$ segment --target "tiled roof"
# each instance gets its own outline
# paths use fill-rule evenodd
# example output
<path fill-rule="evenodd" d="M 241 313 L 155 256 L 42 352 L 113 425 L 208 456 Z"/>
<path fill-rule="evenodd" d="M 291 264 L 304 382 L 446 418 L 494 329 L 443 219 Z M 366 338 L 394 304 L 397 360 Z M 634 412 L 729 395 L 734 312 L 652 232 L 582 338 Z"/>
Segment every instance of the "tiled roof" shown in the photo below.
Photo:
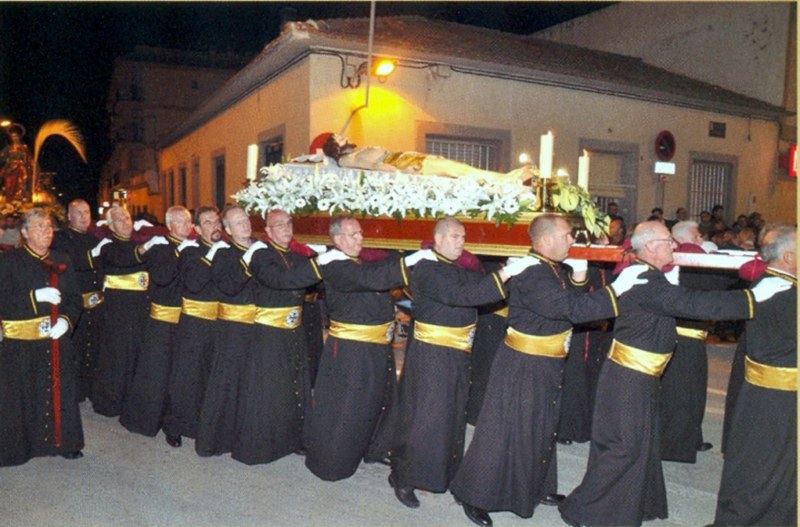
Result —
<path fill-rule="evenodd" d="M 784 109 L 710 84 L 679 75 L 645 63 L 640 59 L 494 30 L 414 16 L 376 17 L 372 54 L 400 59 L 400 63 L 442 65 L 467 73 L 604 94 L 725 114 L 776 120 L 788 114 Z M 257 56 L 196 110 L 189 118 L 166 137 L 162 146 L 171 144 L 245 97 L 267 84 L 279 74 L 313 53 L 327 53 L 367 55 L 369 32 L 369 18 L 344 18 L 314 21 L 286 23 L 279 37 L 267 44 Z"/>

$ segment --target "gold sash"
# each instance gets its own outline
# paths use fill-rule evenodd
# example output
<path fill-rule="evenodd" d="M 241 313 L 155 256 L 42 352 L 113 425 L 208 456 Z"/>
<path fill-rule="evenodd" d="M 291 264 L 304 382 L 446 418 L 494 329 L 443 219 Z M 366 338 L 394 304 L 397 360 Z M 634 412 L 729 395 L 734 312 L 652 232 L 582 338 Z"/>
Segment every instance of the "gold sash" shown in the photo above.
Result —
<path fill-rule="evenodd" d="M 199 301 L 183 298 L 181 312 L 183 314 L 207 320 L 213 321 L 217 319 L 219 303 L 215 301 Z"/>
<path fill-rule="evenodd" d="M 105 275 L 105 289 L 112 289 L 134 291 L 146 291 L 149 283 L 149 274 L 145 271 L 122 275 Z"/>
<path fill-rule="evenodd" d="M 256 307 L 255 323 L 267 326 L 283 329 L 295 329 L 300 326 L 302 319 L 302 306 L 294 306 L 292 307 L 276 307 L 278 308 Z"/>
<path fill-rule="evenodd" d="M 18 340 L 40 340 L 50 338 L 45 334 L 50 328 L 50 317 L 46 316 L 25 320 L 3 320 L 1 323 L 4 338 Z"/>
<path fill-rule="evenodd" d="M 393 330 L 394 321 L 378 325 L 363 325 L 339 322 L 331 320 L 330 323 L 329 334 L 339 339 L 350 340 L 379 344 L 387 344 L 391 341 Z"/>
<path fill-rule="evenodd" d="M 745 379 L 748 383 L 765 388 L 786 391 L 797 391 L 798 384 L 797 375 L 797 368 L 787 367 L 777 367 L 759 363 L 745 356 Z"/>
<path fill-rule="evenodd" d="M 503 308 L 498 309 L 493 312 L 495 315 L 500 316 L 504 318 L 507 318 L 509 314 L 509 307 L 507 306 L 501 307 Z"/>
<path fill-rule="evenodd" d="M 676 329 L 678 335 L 683 336 L 689 338 L 701 340 L 705 341 L 707 337 L 708 333 L 707 331 L 685 327 L 677 326 Z"/>
<path fill-rule="evenodd" d="M 256 312 L 256 307 L 254 304 L 240 305 L 230 304 L 219 302 L 218 318 L 222 320 L 250 324 L 254 323 Z"/>
<path fill-rule="evenodd" d="M 176 306 L 167 306 L 151 303 L 150 308 L 150 318 L 164 322 L 174 324 L 178 323 L 181 312 L 181 308 Z"/>
<path fill-rule="evenodd" d="M 471 352 L 475 333 L 476 323 L 465 327 L 453 327 L 434 325 L 416 321 L 414 324 L 414 339 L 434 345 L 447 347 L 459 350 L 467 353 Z"/>
<path fill-rule="evenodd" d="M 671 353 L 667 354 L 662 354 L 650 352 L 633 347 L 614 340 L 607 357 L 622 366 L 649 375 L 658 377 L 662 374 L 672 355 Z"/>
<path fill-rule="evenodd" d="M 572 332 L 572 328 L 560 334 L 545 336 L 538 336 L 526 334 L 516 330 L 509 326 L 506 333 L 504 341 L 506 345 L 519 352 L 532 355 L 545 356 L 556 358 L 565 358 L 567 355 L 566 344 L 568 339 Z"/>
<path fill-rule="evenodd" d="M 93 291 L 82 294 L 83 304 L 83 308 L 88 310 L 98 306 L 103 302 L 104 298 L 102 291 Z"/>

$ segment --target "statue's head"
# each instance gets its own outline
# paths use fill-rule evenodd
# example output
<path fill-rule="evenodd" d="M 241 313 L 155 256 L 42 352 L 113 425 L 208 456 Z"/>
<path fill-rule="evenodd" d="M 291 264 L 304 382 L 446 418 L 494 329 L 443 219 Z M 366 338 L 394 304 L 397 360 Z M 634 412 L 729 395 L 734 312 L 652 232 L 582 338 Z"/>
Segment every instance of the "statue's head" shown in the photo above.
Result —
<path fill-rule="evenodd" d="M 354 151 L 356 145 L 351 143 L 347 142 L 347 138 L 338 134 L 331 134 L 324 143 L 322 147 L 324 154 L 337 160 L 343 155 L 349 154 Z"/>

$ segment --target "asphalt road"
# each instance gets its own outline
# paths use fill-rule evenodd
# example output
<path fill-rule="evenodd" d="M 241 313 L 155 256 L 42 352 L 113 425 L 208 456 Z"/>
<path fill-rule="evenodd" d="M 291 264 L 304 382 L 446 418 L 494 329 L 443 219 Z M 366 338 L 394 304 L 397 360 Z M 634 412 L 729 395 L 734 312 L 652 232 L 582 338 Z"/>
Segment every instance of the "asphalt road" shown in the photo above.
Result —
<path fill-rule="evenodd" d="M 472 526 L 449 494 L 418 493 L 422 506 L 414 511 L 399 504 L 387 482 L 388 466 L 363 464 L 352 478 L 334 483 L 321 481 L 305 468 L 302 456 L 292 455 L 267 465 L 247 466 L 228 457 L 200 458 L 195 454 L 193 440 L 185 440 L 182 449 L 167 447 L 161 434 L 152 439 L 127 432 L 117 421 L 93 413 L 88 402 L 81 406 L 86 438 L 85 458 L 71 461 L 60 458 L 36 458 L 19 467 L 0 468 L 0 524 L 6 527 L 167 526 L 215 527 L 228 526 L 346 526 L 350 527 L 437 526 Z M 719 449 L 726 387 L 733 346 L 709 346 L 710 366 L 709 396 L 704 431 L 705 439 L 715 444 L 712 450 L 699 454 L 697 464 L 664 463 L 669 505 L 669 519 L 649 522 L 647 526 L 688 525 L 699 526 L 712 523 L 722 465 Z M 581 481 L 589 451 L 588 443 L 558 446 L 560 492 L 567 493 Z M 531 527 L 564 525 L 555 507 L 539 506 L 531 519 L 522 519 L 511 513 L 492 513 L 495 527 Z"/>

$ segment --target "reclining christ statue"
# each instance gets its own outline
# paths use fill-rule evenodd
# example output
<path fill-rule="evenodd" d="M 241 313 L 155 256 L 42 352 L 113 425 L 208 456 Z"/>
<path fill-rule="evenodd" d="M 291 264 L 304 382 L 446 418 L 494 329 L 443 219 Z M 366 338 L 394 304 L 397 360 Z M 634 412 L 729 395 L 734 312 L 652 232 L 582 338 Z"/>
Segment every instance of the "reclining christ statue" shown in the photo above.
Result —
<path fill-rule="evenodd" d="M 502 181 L 511 182 L 516 181 L 523 183 L 531 179 L 531 165 L 526 165 L 507 173 L 494 172 L 476 168 L 467 164 L 445 158 L 441 156 L 410 151 L 406 152 L 392 152 L 380 147 L 374 146 L 358 148 L 343 137 L 337 134 L 331 134 L 324 143 L 322 149 L 324 154 L 334 159 L 340 167 L 393 172 L 398 171 L 420 175 L 448 177 L 455 178 L 466 176 L 476 176 L 485 181 Z"/>

